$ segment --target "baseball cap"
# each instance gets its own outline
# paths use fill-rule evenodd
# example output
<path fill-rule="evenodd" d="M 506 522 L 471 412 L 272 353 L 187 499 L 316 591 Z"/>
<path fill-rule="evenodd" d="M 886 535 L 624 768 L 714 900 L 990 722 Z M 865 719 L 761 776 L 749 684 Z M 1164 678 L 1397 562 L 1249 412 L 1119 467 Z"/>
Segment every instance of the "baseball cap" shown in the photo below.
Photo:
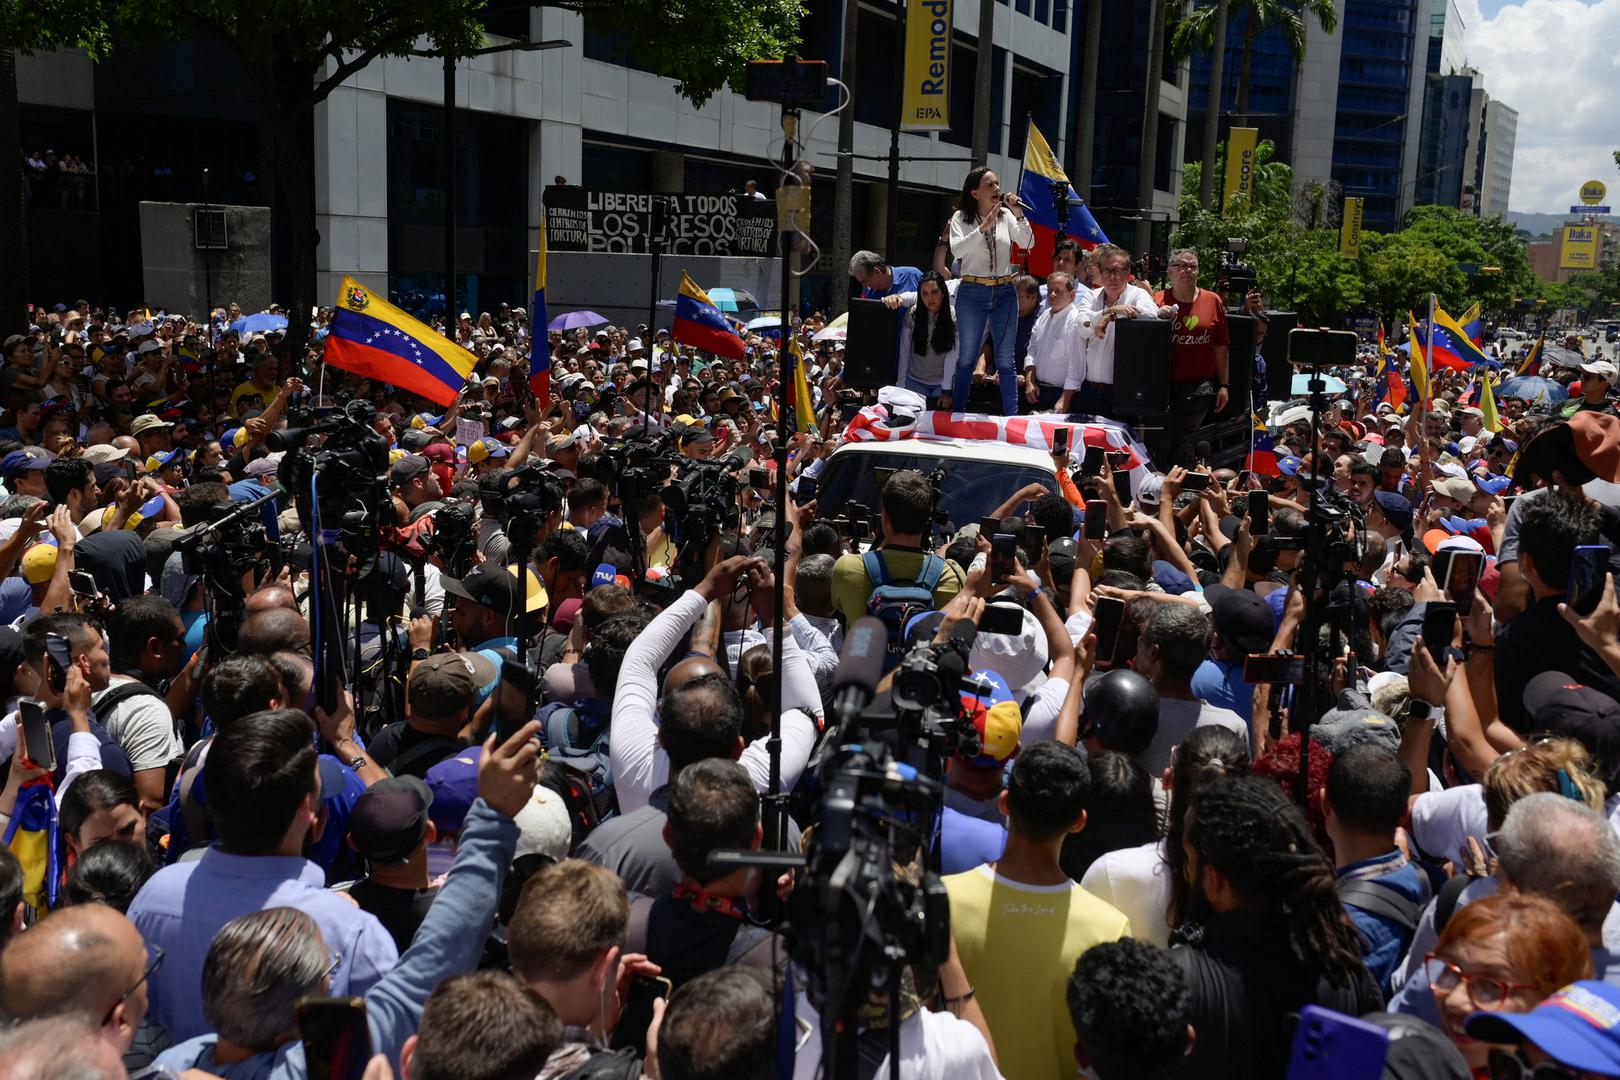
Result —
<path fill-rule="evenodd" d="M 409 482 L 417 476 L 429 472 L 431 467 L 427 458 L 418 454 L 408 454 L 393 464 L 390 468 L 388 476 L 390 487 L 399 487 Z"/>
<path fill-rule="evenodd" d="M 492 682 L 498 674 L 492 662 L 486 657 L 474 652 L 438 653 L 416 663 L 411 669 L 407 686 L 407 700 L 413 712 L 429 718 L 449 717 L 463 707 L 475 705 L 480 688 Z"/>
<path fill-rule="evenodd" d="M 85 448 L 81 456 L 93 465 L 101 465 L 124 460 L 129 454 L 128 448 L 115 447 L 109 444 L 97 444 Z"/>
<path fill-rule="evenodd" d="M 1611 382 L 1615 381 L 1617 373 L 1616 365 L 1608 360 L 1597 359 L 1579 366 L 1584 373 L 1597 375 Z"/>
<path fill-rule="evenodd" d="M 131 434 L 138 436 L 147 431 L 151 430 L 173 428 L 173 424 L 152 413 L 147 413 L 136 418 L 131 425 Z"/>
<path fill-rule="evenodd" d="M 529 801 L 513 819 L 519 831 L 513 859 L 532 854 L 545 855 L 555 862 L 568 858 L 573 839 L 572 819 L 566 804 L 559 794 L 544 785 L 536 784 Z"/>
<path fill-rule="evenodd" d="M 1271 611 L 1265 600 L 1251 590 L 1212 585 L 1206 588 L 1204 595 L 1211 608 L 1212 620 L 1215 629 L 1227 647 L 1230 659 L 1238 660 L 1250 654 L 1269 652 L 1274 636 L 1274 623 Z"/>
<path fill-rule="evenodd" d="M 548 437 L 546 444 L 547 450 L 551 452 L 572 448 L 577 445 L 577 441 L 573 435 L 565 432 Z"/>
<path fill-rule="evenodd" d="M 255 459 L 247 464 L 244 469 L 244 474 L 251 478 L 261 478 L 276 473 L 283 459 L 283 452 L 277 452 Z"/>
<path fill-rule="evenodd" d="M 47 536 L 41 541 L 34 544 L 25 551 L 21 560 L 23 577 L 31 585 L 38 585 L 49 581 L 54 573 L 58 552 L 58 546 L 54 536 Z"/>
<path fill-rule="evenodd" d="M 1560 989 L 1527 1013 L 1476 1013 L 1463 1024 L 1468 1035 L 1491 1043 L 1516 1044 L 1530 1040 L 1562 1065 L 1606 1076 L 1620 1075 L 1620 988 L 1595 980 L 1582 980 Z"/>
<path fill-rule="evenodd" d="M 1584 483 L 1593 477 L 1611 482 L 1620 482 L 1620 416 L 1588 411 L 1575 413 L 1566 423 L 1552 425 L 1535 436 L 1524 447 L 1513 475 L 1516 482 L 1526 486 L 1532 476 L 1550 477 L 1553 470 L 1562 471 L 1570 482 Z"/>
<path fill-rule="evenodd" d="M 476 464 L 491 458 L 498 459 L 509 457 L 512 449 L 499 440 L 486 435 L 467 447 L 467 461 L 471 464 Z"/>
<path fill-rule="evenodd" d="M 1292 477 L 1297 475 L 1303 463 L 1300 457 L 1292 455 L 1288 455 L 1278 459 L 1278 469 L 1284 475 Z"/>
<path fill-rule="evenodd" d="M 487 607 L 504 617 L 508 617 L 517 609 L 519 602 L 517 568 L 486 564 L 481 564 L 460 580 L 442 576 L 441 581 L 446 593 Z M 526 579 L 526 595 L 523 610 L 532 614 L 548 606 L 549 598 L 543 584 L 531 569 L 523 568 Z"/>
<path fill-rule="evenodd" d="M 1475 474 L 1474 481 L 1477 487 L 1482 491 L 1492 495 L 1499 495 L 1506 491 L 1511 484 L 1511 479 L 1505 475 Z"/>
<path fill-rule="evenodd" d="M 1474 485 L 1465 478 L 1446 475 L 1431 481 L 1431 488 L 1441 494 L 1466 504 L 1471 500 L 1476 493 Z"/>
<path fill-rule="evenodd" d="M 1620 703 L 1603 692 L 1580 683 L 1576 678 L 1559 671 L 1547 671 L 1536 675 L 1525 688 L 1522 702 L 1536 730 L 1576 739 L 1599 761 L 1620 761 Z M 1615 777 L 1603 777 L 1606 783 L 1613 784 Z"/>
<path fill-rule="evenodd" d="M 184 454 L 184 450 L 176 448 L 149 456 L 144 463 L 145 472 L 155 472 L 181 459 Z"/>
<path fill-rule="evenodd" d="M 23 472 L 45 469 L 54 458 L 41 447 L 24 447 L 6 454 L 0 461 L 0 475 L 9 478 L 14 477 Z"/>
<path fill-rule="evenodd" d="M 975 670 L 969 677 L 969 681 L 978 683 L 981 692 L 977 694 L 964 689 L 960 696 L 962 706 L 980 740 L 980 753 L 967 758 L 971 763 L 989 767 L 1000 765 L 1011 759 L 1017 751 L 1023 722 L 1022 714 L 1004 679 L 997 672 Z"/>
<path fill-rule="evenodd" d="M 475 746 L 440 761 L 428 770 L 425 780 L 432 797 L 429 816 L 441 833 L 460 832 L 467 814 L 478 795 L 477 775 L 483 747 Z"/>
<path fill-rule="evenodd" d="M 382 778 L 368 788 L 355 800 L 348 819 L 349 832 L 354 848 L 370 861 L 378 863 L 399 863 L 407 861 L 424 839 L 429 821 L 429 810 L 433 802 L 433 793 L 423 780 L 409 775 Z"/>
<path fill-rule="evenodd" d="M 1410 528 L 1413 520 L 1413 507 L 1407 498 L 1395 492 L 1378 490 L 1374 496 L 1385 518 L 1403 532 Z"/>

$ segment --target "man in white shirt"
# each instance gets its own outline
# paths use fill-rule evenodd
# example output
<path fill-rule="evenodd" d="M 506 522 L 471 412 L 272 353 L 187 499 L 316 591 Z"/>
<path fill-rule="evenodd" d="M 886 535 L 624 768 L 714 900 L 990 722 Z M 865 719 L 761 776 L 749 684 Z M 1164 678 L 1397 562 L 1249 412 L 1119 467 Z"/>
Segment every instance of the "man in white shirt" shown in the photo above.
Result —
<path fill-rule="evenodd" d="M 1055 271 L 1048 277 L 1047 308 L 1039 315 L 1031 332 L 1024 363 L 1023 394 L 1026 412 L 1045 412 L 1049 411 L 1068 412 L 1075 392 L 1081 389 L 1085 376 L 1085 342 L 1080 309 L 1076 302 L 1076 282 L 1068 272 Z"/>
<path fill-rule="evenodd" d="M 1086 341 L 1085 378 L 1076 411 L 1095 416 L 1113 416 L 1113 403 L 1115 321 L 1122 318 L 1159 318 L 1159 305 L 1148 292 L 1128 282 L 1131 259 L 1125 251 L 1113 245 L 1101 245 L 1091 255 L 1103 284 L 1084 305 L 1083 320 L 1088 332 Z"/>

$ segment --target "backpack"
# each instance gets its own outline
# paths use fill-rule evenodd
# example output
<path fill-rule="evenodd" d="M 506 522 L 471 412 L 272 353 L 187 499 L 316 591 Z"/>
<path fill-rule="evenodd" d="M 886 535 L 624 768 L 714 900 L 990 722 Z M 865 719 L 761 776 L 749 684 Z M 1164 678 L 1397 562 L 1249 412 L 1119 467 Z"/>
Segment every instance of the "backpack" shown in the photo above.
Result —
<path fill-rule="evenodd" d="M 867 602 L 867 614 L 880 619 L 888 630 L 884 672 L 897 667 L 904 652 L 904 634 L 907 623 L 917 615 L 935 610 L 934 593 L 945 568 L 945 561 L 931 552 L 923 552 L 923 563 L 917 576 L 911 580 L 893 580 L 880 552 L 874 549 L 863 553 L 862 558 L 867 577 L 876 584 Z"/>
<path fill-rule="evenodd" d="M 540 736 L 549 760 L 561 765 L 569 775 L 571 787 L 581 799 L 565 799 L 575 820 L 576 836 L 581 835 L 580 826 L 584 824 L 586 830 L 617 814 L 618 810 L 614 789 L 608 739 L 611 715 L 611 703 L 597 698 L 581 698 L 572 703 L 554 702 L 541 707 L 535 717 L 541 724 Z"/>

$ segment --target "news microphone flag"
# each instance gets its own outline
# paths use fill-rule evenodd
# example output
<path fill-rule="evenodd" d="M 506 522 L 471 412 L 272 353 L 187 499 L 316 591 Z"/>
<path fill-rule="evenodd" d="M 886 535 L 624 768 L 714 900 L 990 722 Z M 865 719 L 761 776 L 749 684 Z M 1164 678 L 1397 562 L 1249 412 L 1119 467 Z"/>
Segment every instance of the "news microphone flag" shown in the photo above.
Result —
<path fill-rule="evenodd" d="M 1033 233 L 1033 247 L 1029 253 L 1027 267 L 1031 274 L 1044 278 L 1051 273 L 1053 247 L 1060 234 L 1077 242 L 1083 250 L 1089 251 L 1109 240 L 1074 189 L 1045 139 L 1031 121 L 1028 128 L 1023 166 L 1018 192 Z M 1054 204 L 1054 188 L 1060 184 L 1067 196 L 1066 216 L 1061 220 Z"/>
<path fill-rule="evenodd" d="M 534 290 L 530 316 L 531 342 L 530 373 L 528 385 L 538 407 L 544 409 L 550 402 L 551 359 L 545 292 L 547 281 L 547 257 L 546 222 L 542 216 L 539 234 Z"/>
<path fill-rule="evenodd" d="M 675 341 L 739 361 L 745 359 L 745 347 L 742 339 L 735 331 L 730 320 L 718 308 L 690 276 L 683 271 L 671 334 Z"/>
<path fill-rule="evenodd" d="M 430 328 L 350 277 L 344 277 L 325 345 L 325 361 L 335 366 L 447 406 L 454 403 L 476 364 L 474 355 Z"/>

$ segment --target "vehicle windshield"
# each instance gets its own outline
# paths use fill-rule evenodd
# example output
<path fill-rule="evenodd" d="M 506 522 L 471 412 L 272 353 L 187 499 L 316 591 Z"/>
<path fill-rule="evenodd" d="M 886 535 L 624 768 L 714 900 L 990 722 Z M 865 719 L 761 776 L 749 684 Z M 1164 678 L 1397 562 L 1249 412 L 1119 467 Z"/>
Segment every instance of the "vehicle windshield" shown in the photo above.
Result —
<path fill-rule="evenodd" d="M 941 508 L 946 512 L 950 531 L 975 523 L 997 509 L 1014 492 L 1031 483 L 1042 482 L 1051 490 L 1057 490 L 1053 470 L 1033 466 L 938 457 L 922 452 L 915 454 L 875 453 L 854 448 L 842 450 L 831 459 L 820 480 L 817 508 L 821 517 L 847 513 L 850 502 L 865 506 L 876 519 L 882 485 L 895 470 L 917 470 L 925 474 L 943 468 L 940 484 Z"/>

